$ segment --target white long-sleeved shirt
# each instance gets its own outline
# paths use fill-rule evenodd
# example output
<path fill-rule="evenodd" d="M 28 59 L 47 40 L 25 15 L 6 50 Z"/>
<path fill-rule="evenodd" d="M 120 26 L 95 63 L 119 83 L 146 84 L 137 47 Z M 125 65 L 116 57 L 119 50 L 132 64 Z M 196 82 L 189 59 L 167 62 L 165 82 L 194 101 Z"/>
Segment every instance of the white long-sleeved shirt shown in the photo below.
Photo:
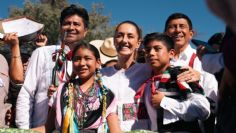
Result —
<path fill-rule="evenodd" d="M 170 61 L 171 65 L 178 66 L 188 66 L 192 55 L 193 53 L 196 54 L 196 49 L 190 44 L 189 44 L 184 51 L 183 51 L 179 54 L 179 58 L 175 60 L 172 60 Z M 193 69 L 198 71 L 198 72 L 202 73 L 203 69 L 202 68 L 202 64 L 198 57 L 197 56 L 194 60 L 193 67 Z"/>
<path fill-rule="evenodd" d="M 166 97 L 163 98 L 160 104 L 160 105 L 163 109 L 163 124 L 169 124 L 178 121 L 178 120 L 191 121 L 198 119 L 203 120 L 205 119 L 209 116 L 210 112 L 210 105 L 208 101 L 203 95 L 199 94 L 191 93 L 191 95 L 190 93 L 185 101 L 180 101 L 172 98 Z M 147 110 L 151 123 L 150 127 L 152 131 L 157 131 L 158 126 L 157 123 L 157 109 L 151 105 L 151 82 L 150 82 L 145 86 L 144 100 Z M 159 83 L 158 81 L 157 81 L 156 82 L 157 87 Z"/>
<path fill-rule="evenodd" d="M 32 54 L 29 64 L 27 68 L 25 80 L 23 85 L 19 93 L 17 101 L 16 110 L 16 123 L 17 127 L 25 129 L 36 127 L 45 124 L 46 120 L 47 120 L 48 108 L 48 97 L 47 95 L 48 89 L 51 84 L 52 74 L 53 67 L 55 66 L 55 62 L 52 61 L 52 55 L 55 51 L 56 50 L 60 48 L 60 46 L 58 45 L 51 45 L 53 46 L 49 46 L 41 47 L 35 50 Z M 65 50 L 68 51 L 68 47 L 65 47 Z M 72 69 L 72 65 L 71 67 L 67 67 L 71 69 Z"/>

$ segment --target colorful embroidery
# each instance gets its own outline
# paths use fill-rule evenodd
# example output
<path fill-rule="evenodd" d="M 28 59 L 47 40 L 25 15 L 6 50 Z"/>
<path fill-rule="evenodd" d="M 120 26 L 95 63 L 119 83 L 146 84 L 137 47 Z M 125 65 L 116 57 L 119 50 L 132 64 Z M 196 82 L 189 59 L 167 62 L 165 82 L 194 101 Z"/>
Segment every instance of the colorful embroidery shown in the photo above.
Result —
<path fill-rule="evenodd" d="M 144 103 L 142 102 L 138 103 L 139 104 L 135 103 L 131 103 L 123 104 L 123 109 L 122 107 L 123 115 L 123 119 L 124 121 L 129 120 L 145 119 L 149 118 L 148 117 L 147 111 Z"/>
<path fill-rule="evenodd" d="M 129 104 L 123 104 L 123 110 L 122 108 L 123 114 L 123 118 L 124 122 L 126 120 L 133 120 L 137 119 L 137 108 L 136 104 L 132 103 L 127 103 Z"/>

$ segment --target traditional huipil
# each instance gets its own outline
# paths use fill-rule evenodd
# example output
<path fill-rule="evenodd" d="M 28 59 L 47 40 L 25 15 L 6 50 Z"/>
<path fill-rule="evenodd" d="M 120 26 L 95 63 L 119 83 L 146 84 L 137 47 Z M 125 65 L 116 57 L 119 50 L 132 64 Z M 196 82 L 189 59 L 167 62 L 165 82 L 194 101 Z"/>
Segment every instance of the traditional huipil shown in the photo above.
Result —
<path fill-rule="evenodd" d="M 56 98 L 54 99 L 54 103 L 48 105 L 56 108 L 56 129 L 63 133 L 72 132 L 76 133 L 85 131 L 94 132 L 107 132 L 106 117 L 116 113 L 116 102 L 114 94 L 105 86 L 102 83 L 101 77 L 97 75 L 95 80 L 93 84 L 87 93 L 82 91 L 79 84 L 79 79 L 74 79 L 64 84 L 60 84 L 58 89 Z"/>

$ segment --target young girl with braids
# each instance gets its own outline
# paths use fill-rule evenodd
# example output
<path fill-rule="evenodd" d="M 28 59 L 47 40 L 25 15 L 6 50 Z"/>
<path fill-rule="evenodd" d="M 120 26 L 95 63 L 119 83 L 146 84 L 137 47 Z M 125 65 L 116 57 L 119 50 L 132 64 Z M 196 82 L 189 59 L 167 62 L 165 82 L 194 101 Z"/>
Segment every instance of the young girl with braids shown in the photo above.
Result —
<path fill-rule="evenodd" d="M 101 64 L 100 59 L 99 51 L 91 44 L 82 43 L 76 46 L 72 54 L 73 68 L 73 72 L 74 76 L 79 78 L 73 78 L 68 82 L 64 84 L 59 85 L 58 92 L 53 104 L 48 106 L 53 106 L 49 113 L 47 122 L 46 126 L 47 132 L 51 132 L 55 128 L 51 126 L 56 117 L 56 124 L 55 124 L 57 131 L 64 133 L 70 132 L 75 133 L 81 133 L 87 132 L 91 133 L 102 132 L 106 132 L 109 127 L 109 132 L 114 132 L 118 133 L 121 131 L 119 126 L 118 119 L 116 112 L 116 101 L 113 93 L 105 86 L 102 83 L 101 75 L 99 71 L 100 65 Z"/>

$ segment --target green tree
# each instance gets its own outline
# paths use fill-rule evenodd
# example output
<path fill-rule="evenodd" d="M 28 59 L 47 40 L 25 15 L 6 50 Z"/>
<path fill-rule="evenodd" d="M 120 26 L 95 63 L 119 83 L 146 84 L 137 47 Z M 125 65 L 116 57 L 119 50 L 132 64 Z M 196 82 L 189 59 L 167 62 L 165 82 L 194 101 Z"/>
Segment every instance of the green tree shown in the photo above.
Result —
<path fill-rule="evenodd" d="M 105 6 L 101 3 L 93 3 L 92 6 L 92 11 L 89 12 L 90 20 L 89 32 L 88 33 L 86 38 L 87 40 L 104 39 L 108 37 L 112 37 L 113 35 L 114 29 L 115 27 L 110 25 L 110 20 L 111 14 L 107 15 L 108 16 L 102 15 L 104 7 Z"/>
<path fill-rule="evenodd" d="M 61 9 L 65 7 L 65 5 L 69 4 L 68 3 L 67 0 L 40 0 L 40 2 L 46 4 L 50 4 L 51 6 L 61 8 Z"/>
<path fill-rule="evenodd" d="M 55 8 L 49 4 L 45 3 L 34 2 L 34 3 L 28 0 L 26 0 L 23 8 L 13 7 L 10 8 L 10 16 L 8 17 L 13 17 L 24 16 L 28 17 L 40 23 L 42 23 L 44 24 L 44 28 L 43 33 L 47 35 L 49 42 L 49 44 L 54 44 L 56 43 L 58 39 L 59 27 L 59 21 L 60 13 L 61 9 L 57 8 Z"/>
<path fill-rule="evenodd" d="M 45 25 L 43 32 L 43 33 L 47 35 L 49 42 L 49 46 L 50 44 L 54 44 L 57 42 L 59 35 L 59 20 L 61 9 L 69 5 L 68 1 L 66 0 L 45 0 L 35 1 L 25 0 L 25 2 L 23 8 L 13 7 L 10 8 L 10 13 L 9 11 L 10 17 L 12 17 L 25 16 Z M 90 20 L 89 31 L 85 40 L 90 41 L 96 39 L 104 39 L 113 35 L 114 26 L 110 26 L 110 15 L 103 15 L 103 10 L 104 8 L 103 4 L 94 3 L 93 5 L 92 3 L 92 10 L 88 11 L 90 18 Z M 82 5 L 77 5 L 80 6 Z"/>

